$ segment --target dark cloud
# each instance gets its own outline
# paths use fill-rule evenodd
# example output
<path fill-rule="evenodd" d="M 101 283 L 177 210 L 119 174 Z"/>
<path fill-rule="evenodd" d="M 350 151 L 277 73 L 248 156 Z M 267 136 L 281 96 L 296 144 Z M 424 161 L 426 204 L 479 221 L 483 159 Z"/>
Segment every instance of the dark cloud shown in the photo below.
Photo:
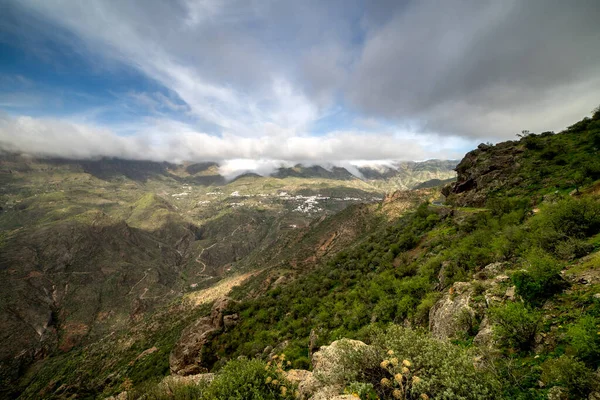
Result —
<path fill-rule="evenodd" d="M 551 115 L 563 108 L 570 108 L 569 113 L 548 128 L 558 129 L 584 115 L 593 107 L 590 98 L 599 98 L 598 74 L 600 63 L 600 4 L 594 0 L 572 2 L 531 0 L 526 2 L 506 1 L 497 2 L 453 1 L 417 1 L 399 11 L 382 26 L 371 25 L 361 55 L 347 89 L 349 97 L 358 108 L 368 113 L 403 120 L 418 121 L 427 130 L 482 138 L 486 131 L 497 137 L 511 134 L 523 124 L 543 127 L 546 119 L 554 120 Z M 589 101 L 584 109 L 572 110 L 560 97 L 571 98 L 575 91 Z"/>

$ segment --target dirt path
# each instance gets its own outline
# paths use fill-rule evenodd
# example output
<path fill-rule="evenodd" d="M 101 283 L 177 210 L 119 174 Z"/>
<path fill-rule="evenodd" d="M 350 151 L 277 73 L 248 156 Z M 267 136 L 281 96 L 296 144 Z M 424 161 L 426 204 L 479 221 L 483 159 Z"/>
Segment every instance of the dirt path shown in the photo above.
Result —
<path fill-rule="evenodd" d="M 240 228 L 241 227 L 238 227 L 228 235 L 221 239 L 221 240 L 214 243 L 210 246 L 202 249 L 197 257 L 196 256 L 195 262 L 196 262 L 202 265 L 202 270 L 196 273 L 197 276 L 203 275 L 203 274 L 207 267 L 206 263 L 201 260 L 202 255 L 205 251 L 210 249 L 219 243 L 224 241 L 227 239 L 232 237 Z M 213 276 L 212 275 L 206 275 L 204 276 L 211 277 Z"/>
<path fill-rule="evenodd" d="M 128 295 L 130 295 L 137 285 L 139 285 L 143 280 L 147 278 L 149 269 L 145 271 L 144 272 L 144 276 L 133 286 L 132 287 L 129 292 Z"/>

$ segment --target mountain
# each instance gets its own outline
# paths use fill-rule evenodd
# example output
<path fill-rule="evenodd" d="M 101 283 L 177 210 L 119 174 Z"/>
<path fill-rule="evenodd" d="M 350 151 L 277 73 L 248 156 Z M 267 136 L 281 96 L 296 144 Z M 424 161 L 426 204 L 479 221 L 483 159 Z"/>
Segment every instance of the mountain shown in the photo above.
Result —
<path fill-rule="evenodd" d="M 375 186 L 383 188 L 392 188 L 395 190 L 403 190 L 412 189 L 422 182 L 428 181 L 433 179 L 446 180 L 451 179 L 455 177 L 454 169 L 459 162 L 456 160 L 428 160 L 421 162 L 393 162 L 388 165 L 370 166 L 366 165 L 358 168 L 358 170 L 366 180 Z"/>
<path fill-rule="evenodd" d="M 0 267 L 9 290 L 2 292 L 3 356 L 2 372 L 8 398 L 98 398 L 119 394 L 128 398 L 242 398 L 249 393 L 258 398 L 333 398 L 344 393 L 365 398 L 513 399 L 518 398 L 597 398 L 600 384 L 596 371 L 600 366 L 600 305 L 597 294 L 600 289 L 600 177 L 596 169 L 600 154 L 600 112 L 559 133 L 526 134 L 519 140 L 477 147 L 458 163 L 456 181 L 419 183 L 426 187 L 383 194 L 377 185 L 390 185 L 398 172 L 365 170 L 362 180 L 320 168 L 296 166 L 282 177 L 244 176 L 224 184 L 205 186 L 190 184 L 195 175 L 216 176 L 216 165 L 160 165 L 141 175 L 118 173 L 102 179 L 82 170 L 81 163 L 49 164 L 44 161 L 9 157 L 3 163 Z"/>
<path fill-rule="evenodd" d="M 280 243 L 295 243 L 322 217 L 336 213 L 353 204 L 380 200 L 386 191 L 357 178 L 343 168 L 297 167 L 268 176 L 247 173 L 230 180 L 222 176 L 216 163 L 172 163 L 116 159 L 76 160 L 39 158 L 11 153 L 0 154 L 0 273 L 5 286 L 0 296 L 0 326 L 4 332 L 0 339 L 0 374 L 6 388 L 33 362 L 64 353 L 83 345 L 94 343 L 107 335 L 125 330 L 166 304 L 191 292 L 217 285 L 223 278 L 259 269 L 266 263 L 279 263 L 286 252 Z"/>

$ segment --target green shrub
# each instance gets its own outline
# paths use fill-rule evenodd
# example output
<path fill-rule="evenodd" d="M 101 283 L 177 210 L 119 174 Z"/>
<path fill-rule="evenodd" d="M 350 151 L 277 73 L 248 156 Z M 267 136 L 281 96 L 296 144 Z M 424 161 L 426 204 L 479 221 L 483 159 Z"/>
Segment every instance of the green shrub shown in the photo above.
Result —
<path fill-rule="evenodd" d="M 546 299 L 562 289 L 564 286 L 564 281 L 560 275 L 562 265 L 549 255 L 539 249 L 534 249 L 528 255 L 526 261 L 527 269 L 516 272 L 512 274 L 511 278 L 516 288 L 517 293 L 528 303 L 536 305 L 541 303 Z"/>
<path fill-rule="evenodd" d="M 228 362 L 223 369 L 219 372 L 202 397 L 203 399 L 228 400 L 261 400 L 292 399 L 294 391 L 290 384 L 284 381 L 280 373 L 272 369 L 268 368 L 267 364 L 259 360 L 238 359 Z"/>
<path fill-rule="evenodd" d="M 553 232 L 558 234 L 558 240 L 564 240 L 568 238 L 584 238 L 592 236 L 600 232 L 600 202 L 594 199 L 588 198 L 568 198 L 549 206 L 534 218 L 534 227 L 542 233 L 547 232 Z"/>
<path fill-rule="evenodd" d="M 566 240 L 559 242 L 555 247 L 554 253 L 558 256 L 557 257 L 563 260 L 572 260 L 583 257 L 593 251 L 593 245 L 592 245 L 581 239 L 570 238 Z"/>
<path fill-rule="evenodd" d="M 586 398 L 594 390 L 598 389 L 598 379 L 593 372 L 586 367 L 584 363 L 569 356 L 564 355 L 556 359 L 549 359 L 542 364 L 542 373 L 541 380 L 548 386 L 559 386 L 565 388 L 573 398 Z"/>
<path fill-rule="evenodd" d="M 415 322 L 423 326 L 427 326 L 429 322 L 429 314 L 430 310 L 435 304 L 437 302 L 441 295 L 439 292 L 430 292 L 422 299 L 420 303 L 416 308 L 415 312 L 414 317 Z"/>
<path fill-rule="evenodd" d="M 503 306 L 490 309 L 490 315 L 491 319 L 494 324 L 493 330 L 496 338 L 499 342 L 501 346 L 508 347 L 519 350 L 529 350 L 534 343 L 535 338 L 541 319 L 541 313 L 530 309 L 521 303 L 517 302 L 511 302 Z"/>
<path fill-rule="evenodd" d="M 358 396 L 362 400 L 377 400 L 378 398 L 377 394 L 372 384 L 370 383 L 353 382 L 343 391 L 347 394 Z"/>
<path fill-rule="evenodd" d="M 378 364 L 373 365 L 373 360 L 363 366 L 362 382 L 373 382 L 381 398 L 391 398 L 392 390 L 397 389 L 398 373 L 402 374 L 403 387 L 410 388 L 408 398 L 418 398 L 422 394 L 426 394 L 429 398 L 460 399 L 498 398 L 499 383 L 492 373 L 482 367 L 477 369 L 473 363 L 473 355 L 467 350 L 433 338 L 425 332 L 393 325 L 384 331 L 375 329 L 372 334 L 372 343 L 379 355 Z M 388 387 L 384 378 L 391 382 L 392 386 Z"/>
<path fill-rule="evenodd" d="M 165 383 L 152 383 L 146 382 L 146 383 L 132 391 L 128 391 L 128 398 L 134 399 L 155 400 L 194 400 L 202 398 L 208 384 L 205 382 L 201 382 L 197 385 L 171 382 Z"/>
<path fill-rule="evenodd" d="M 571 349 L 573 350 L 576 356 L 595 369 L 600 363 L 600 336 L 598 333 L 600 327 L 597 319 L 592 316 L 587 315 L 581 317 L 578 321 L 570 326 L 566 336 Z"/>

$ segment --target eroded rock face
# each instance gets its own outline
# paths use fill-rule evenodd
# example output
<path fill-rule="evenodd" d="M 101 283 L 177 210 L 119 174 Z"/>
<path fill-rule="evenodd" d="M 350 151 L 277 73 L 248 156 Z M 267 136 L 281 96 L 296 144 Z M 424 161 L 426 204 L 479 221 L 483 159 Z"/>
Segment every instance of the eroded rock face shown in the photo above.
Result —
<path fill-rule="evenodd" d="M 487 199 L 487 194 L 499 188 L 519 184 L 519 177 L 515 172 L 518 168 L 521 155 L 525 150 L 515 142 L 508 141 L 492 146 L 482 144 L 476 149 L 466 154 L 455 169 L 458 175 L 455 183 L 448 188 L 444 188 L 444 194 L 448 196 L 448 201 L 459 206 L 483 206 Z"/>
<path fill-rule="evenodd" d="M 240 316 L 236 314 L 226 315 L 226 311 L 230 308 L 234 301 L 228 298 L 221 298 L 214 303 L 210 316 L 201 318 L 196 321 L 184 329 L 179 340 L 174 347 L 169 356 L 170 369 L 172 374 L 181 376 L 194 375 L 206 372 L 209 366 L 203 356 L 202 351 L 205 346 L 211 341 L 213 337 L 222 331 L 230 328 L 236 325 Z"/>

